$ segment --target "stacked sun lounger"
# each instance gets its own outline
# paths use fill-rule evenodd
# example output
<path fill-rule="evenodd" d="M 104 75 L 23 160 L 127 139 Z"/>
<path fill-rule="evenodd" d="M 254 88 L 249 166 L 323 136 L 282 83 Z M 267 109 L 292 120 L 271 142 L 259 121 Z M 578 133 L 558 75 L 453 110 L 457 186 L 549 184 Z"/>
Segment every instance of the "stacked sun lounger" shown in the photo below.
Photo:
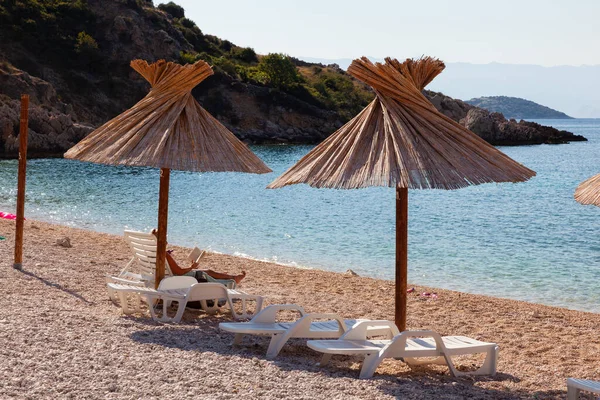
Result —
<path fill-rule="evenodd" d="M 345 320 L 335 314 L 307 314 L 300 306 L 289 304 L 268 306 L 248 322 L 236 323 L 220 323 L 220 329 L 235 334 L 233 345 L 239 345 L 245 335 L 259 335 L 271 337 L 267 351 L 267 358 L 273 358 L 277 356 L 285 344 L 292 338 L 323 339 L 307 341 L 308 347 L 324 354 L 320 365 L 326 365 L 333 354 L 365 356 L 360 375 L 361 378 L 368 378 L 372 376 L 380 363 L 386 358 L 399 358 L 411 365 L 420 365 L 430 363 L 445 363 L 453 376 L 460 376 L 468 373 L 458 371 L 451 360 L 453 356 L 471 354 L 486 353 L 486 358 L 481 368 L 469 374 L 482 375 L 495 375 L 498 357 L 498 346 L 494 343 L 483 342 L 463 336 L 442 336 L 432 331 L 405 331 L 400 333 L 395 325 L 389 321 Z M 282 311 L 297 311 L 301 317 L 292 322 L 277 322 L 277 314 Z M 422 360 L 433 356 L 433 360 Z"/>

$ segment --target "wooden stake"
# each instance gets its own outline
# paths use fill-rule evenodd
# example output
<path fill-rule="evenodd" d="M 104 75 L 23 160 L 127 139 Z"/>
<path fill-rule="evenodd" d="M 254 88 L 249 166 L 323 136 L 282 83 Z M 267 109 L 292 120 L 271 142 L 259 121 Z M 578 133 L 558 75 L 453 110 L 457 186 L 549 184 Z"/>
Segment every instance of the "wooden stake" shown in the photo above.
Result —
<path fill-rule="evenodd" d="M 169 183 L 170 181 L 170 168 L 161 168 L 160 173 L 159 199 L 158 212 L 157 252 L 155 278 L 155 288 L 158 288 L 160 281 L 164 278 L 165 274 L 166 249 L 167 241 L 168 208 Z"/>
<path fill-rule="evenodd" d="M 13 268 L 20 270 L 22 269 L 23 243 L 24 215 L 25 192 L 26 184 L 27 141 L 28 137 L 28 115 L 29 95 L 21 95 L 20 127 L 19 136 L 20 141 L 19 154 L 17 201 L 16 216 L 17 214 L 16 223 L 14 262 Z"/>
<path fill-rule="evenodd" d="M 396 249 L 395 294 L 395 324 L 401 332 L 406 330 L 407 302 L 407 277 L 408 255 L 408 188 L 396 187 Z"/>

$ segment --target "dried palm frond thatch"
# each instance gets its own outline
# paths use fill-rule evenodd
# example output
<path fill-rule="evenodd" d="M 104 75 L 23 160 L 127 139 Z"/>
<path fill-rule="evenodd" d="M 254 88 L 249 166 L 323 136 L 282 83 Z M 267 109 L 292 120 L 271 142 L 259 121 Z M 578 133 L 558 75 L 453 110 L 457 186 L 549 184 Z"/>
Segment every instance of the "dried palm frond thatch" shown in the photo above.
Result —
<path fill-rule="evenodd" d="M 579 184 L 575 192 L 574 196 L 576 201 L 582 204 L 587 205 L 595 205 L 600 207 L 600 174 L 597 174 Z"/>
<path fill-rule="evenodd" d="M 373 186 L 396 186 L 396 258 L 395 323 L 401 331 L 406 328 L 408 241 L 408 189 L 456 189 L 471 185 L 492 182 L 523 182 L 534 176 L 535 172 L 513 160 L 465 128 L 437 111 L 421 92 L 445 67 L 442 61 L 429 57 L 416 60 L 409 59 L 402 63 L 386 57 L 386 62 L 373 64 L 366 57 L 352 61 L 348 73 L 371 86 L 377 96 L 366 108 L 274 181 L 267 187 L 277 188 L 301 182 L 316 187 L 351 189 Z"/>
<path fill-rule="evenodd" d="M 211 68 L 205 61 L 199 61 L 194 64 L 182 65 L 162 60 L 149 65 L 145 60 L 132 60 L 131 67 L 141 74 L 152 86 L 147 96 L 128 110 L 101 126 L 65 153 L 64 157 L 103 164 L 141 166 L 200 172 L 217 171 L 230 171 L 260 173 L 272 172 L 269 168 L 225 127 L 200 106 L 191 94 L 191 90 L 198 84 L 213 73 Z"/>
<path fill-rule="evenodd" d="M 181 65 L 163 60 L 150 64 L 142 60 L 133 60 L 130 65 L 152 85 L 147 96 L 128 110 L 101 126 L 65 153 L 65 158 L 112 165 L 146 166 L 160 168 L 157 246 L 155 284 L 157 288 L 164 275 L 167 238 L 168 196 L 171 169 L 200 172 L 230 171 L 234 172 L 267 173 L 272 171 L 244 144 L 197 103 L 190 92 L 194 87 L 213 73 L 211 67 L 201 60 L 191 65 Z"/>
<path fill-rule="evenodd" d="M 314 187 L 350 189 L 374 186 L 397 186 L 415 189 L 457 189 L 470 185 L 491 182 L 522 182 L 534 176 L 535 172 L 516 162 L 459 124 L 437 111 L 420 91 L 444 69 L 443 61 L 427 57 L 417 60 L 409 59 L 402 63 L 386 57 L 386 64 L 372 63 L 364 57 L 353 61 L 349 68 L 348 73 L 373 87 L 377 96 L 364 110 L 304 157 L 300 161 L 269 185 L 270 189 L 298 183 L 306 183 Z"/>

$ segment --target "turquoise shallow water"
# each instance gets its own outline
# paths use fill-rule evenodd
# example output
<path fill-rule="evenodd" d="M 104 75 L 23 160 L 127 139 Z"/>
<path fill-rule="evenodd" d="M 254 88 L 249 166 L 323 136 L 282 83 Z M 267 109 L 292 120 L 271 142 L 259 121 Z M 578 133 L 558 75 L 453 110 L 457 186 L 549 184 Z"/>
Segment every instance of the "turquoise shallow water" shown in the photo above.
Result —
<path fill-rule="evenodd" d="M 453 191 L 410 191 L 409 214 L 409 281 L 413 283 L 591 311 L 600 312 L 600 208 L 580 205 L 573 200 L 573 193 L 578 183 L 600 171 L 600 119 L 538 121 L 587 136 L 589 142 L 549 146 L 502 147 L 502 151 L 536 171 L 539 175 L 528 182 L 517 184 L 489 184 Z M 302 185 L 267 191 L 265 186 L 310 150 L 312 146 L 256 146 L 252 148 L 273 170 L 273 174 L 197 173 L 173 172 L 171 178 L 169 229 L 169 242 L 300 266 L 342 271 L 350 268 L 362 275 L 385 278 L 394 278 L 394 190 L 389 188 L 373 188 L 348 191 L 317 189 Z M 156 225 L 159 171 L 148 168 L 113 167 L 59 159 L 30 160 L 28 167 L 26 217 L 120 235 L 124 228 L 147 230 Z M 0 161 L 0 211 L 15 212 L 17 161 Z"/>

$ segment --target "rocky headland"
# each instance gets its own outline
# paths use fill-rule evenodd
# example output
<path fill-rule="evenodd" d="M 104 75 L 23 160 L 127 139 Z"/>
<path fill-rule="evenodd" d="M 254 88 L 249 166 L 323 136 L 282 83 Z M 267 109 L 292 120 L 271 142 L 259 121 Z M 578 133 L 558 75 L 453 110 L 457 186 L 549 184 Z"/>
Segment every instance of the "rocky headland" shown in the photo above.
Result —
<path fill-rule="evenodd" d="M 477 107 L 485 109 L 491 112 L 497 112 L 511 118 L 520 119 L 574 119 L 567 114 L 525 99 L 515 97 L 503 96 L 487 96 L 471 99 L 466 101 L 467 103 Z"/>
<path fill-rule="evenodd" d="M 439 111 L 478 135 L 491 144 L 511 146 L 516 145 L 555 144 L 562 144 L 574 141 L 587 141 L 585 137 L 566 131 L 524 120 L 506 119 L 502 113 L 492 112 L 472 105 L 462 100 L 454 99 L 437 92 L 425 91 L 425 95 Z"/>
<path fill-rule="evenodd" d="M 97 0 L 58 6 L 50 1 L 42 0 L 37 3 L 39 10 L 28 9 L 25 17 L 19 3 L 7 5 L 0 17 L 3 28 L 0 32 L 0 158 L 17 158 L 19 118 L 18 100 L 21 94 L 30 94 L 29 157 L 60 156 L 93 129 L 130 107 L 147 94 L 149 85 L 129 67 L 129 62 L 137 57 L 151 61 L 162 59 L 185 62 L 202 57 L 214 66 L 215 73 L 192 92 L 201 105 L 233 131 L 241 139 L 250 144 L 284 143 L 312 144 L 320 142 L 344 124 L 373 98 L 372 92 L 335 65 L 312 64 L 291 58 L 298 74 L 293 83 L 284 88 L 256 77 L 257 65 L 262 57 L 249 48 L 241 48 L 226 40 L 203 34 L 193 22 L 184 17 L 183 10 L 155 7 L 151 1 Z M 586 139 L 580 136 L 524 121 L 506 120 L 501 114 L 491 113 L 438 93 L 426 92 L 427 96 L 439 110 L 495 145 L 559 143 Z"/>

